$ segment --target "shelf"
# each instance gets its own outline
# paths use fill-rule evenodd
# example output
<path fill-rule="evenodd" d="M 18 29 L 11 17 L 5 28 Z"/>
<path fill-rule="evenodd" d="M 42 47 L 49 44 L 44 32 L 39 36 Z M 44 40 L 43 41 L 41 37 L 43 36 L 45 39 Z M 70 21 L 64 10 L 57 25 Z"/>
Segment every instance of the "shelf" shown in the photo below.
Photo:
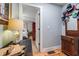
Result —
<path fill-rule="evenodd" d="M 7 25 L 8 24 L 8 20 L 1 17 L 0 18 L 0 24 Z"/>

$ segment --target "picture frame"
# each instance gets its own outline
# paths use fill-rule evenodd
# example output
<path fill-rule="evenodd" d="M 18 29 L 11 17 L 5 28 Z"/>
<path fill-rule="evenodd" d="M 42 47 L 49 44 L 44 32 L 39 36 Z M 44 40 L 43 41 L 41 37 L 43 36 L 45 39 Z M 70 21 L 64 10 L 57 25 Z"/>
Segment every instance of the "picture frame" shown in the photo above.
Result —
<path fill-rule="evenodd" d="M 9 3 L 0 3 L 0 16 L 6 20 L 10 19 L 9 18 Z"/>

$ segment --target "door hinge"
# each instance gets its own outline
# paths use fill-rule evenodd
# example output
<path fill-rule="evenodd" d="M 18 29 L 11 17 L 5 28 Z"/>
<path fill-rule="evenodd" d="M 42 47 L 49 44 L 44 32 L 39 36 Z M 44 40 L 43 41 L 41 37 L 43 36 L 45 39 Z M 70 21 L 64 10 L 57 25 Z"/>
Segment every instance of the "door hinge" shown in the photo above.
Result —
<path fill-rule="evenodd" d="M 40 15 L 40 13 L 37 14 Z"/>
<path fill-rule="evenodd" d="M 40 46 L 40 43 L 39 44 Z"/>

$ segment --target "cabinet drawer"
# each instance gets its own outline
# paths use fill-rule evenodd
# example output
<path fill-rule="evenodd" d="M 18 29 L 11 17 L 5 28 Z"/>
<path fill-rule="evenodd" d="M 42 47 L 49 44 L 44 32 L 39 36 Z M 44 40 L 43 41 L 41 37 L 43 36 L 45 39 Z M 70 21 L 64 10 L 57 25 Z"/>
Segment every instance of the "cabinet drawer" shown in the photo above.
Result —
<path fill-rule="evenodd" d="M 74 41 L 74 38 L 65 37 L 61 37 L 63 38 L 61 39 L 71 43 L 74 43 L 75 39 Z"/>

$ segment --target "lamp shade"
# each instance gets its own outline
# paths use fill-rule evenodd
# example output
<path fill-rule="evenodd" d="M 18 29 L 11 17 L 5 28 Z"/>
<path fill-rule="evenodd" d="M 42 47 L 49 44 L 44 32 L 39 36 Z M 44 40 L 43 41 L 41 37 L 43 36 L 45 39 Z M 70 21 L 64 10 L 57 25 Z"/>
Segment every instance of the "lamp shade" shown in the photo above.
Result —
<path fill-rule="evenodd" d="M 23 20 L 21 20 L 11 19 L 10 21 L 9 19 L 8 28 L 10 30 L 22 30 L 23 28 Z"/>

